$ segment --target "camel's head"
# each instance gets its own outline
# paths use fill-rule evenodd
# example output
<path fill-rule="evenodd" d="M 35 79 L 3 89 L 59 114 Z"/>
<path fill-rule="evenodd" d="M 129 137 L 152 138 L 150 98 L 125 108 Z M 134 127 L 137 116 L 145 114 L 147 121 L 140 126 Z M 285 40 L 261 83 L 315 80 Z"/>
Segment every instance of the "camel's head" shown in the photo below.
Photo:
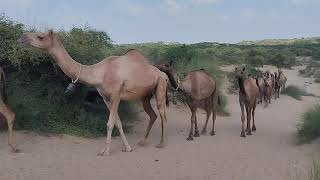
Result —
<path fill-rule="evenodd" d="M 19 38 L 19 42 L 26 45 L 30 45 L 34 47 L 46 50 L 48 50 L 53 47 L 55 38 L 55 34 L 51 29 L 49 32 L 45 33 L 38 33 L 34 32 L 24 33 L 20 39 Z"/>
<path fill-rule="evenodd" d="M 237 67 L 235 67 L 235 74 L 236 78 L 241 79 L 245 78 L 246 76 L 247 78 L 246 70 L 245 72 L 245 67 L 241 68 Z"/>
<path fill-rule="evenodd" d="M 173 62 L 171 59 L 170 61 L 162 63 L 157 64 L 156 67 L 161 71 L 167 74 L 167 75 L 172 86 L 176 89 L 178 87 L 177 80 L 178 82 L 178 77 L 176 72 L 175 71 L 172 67 Z"/>

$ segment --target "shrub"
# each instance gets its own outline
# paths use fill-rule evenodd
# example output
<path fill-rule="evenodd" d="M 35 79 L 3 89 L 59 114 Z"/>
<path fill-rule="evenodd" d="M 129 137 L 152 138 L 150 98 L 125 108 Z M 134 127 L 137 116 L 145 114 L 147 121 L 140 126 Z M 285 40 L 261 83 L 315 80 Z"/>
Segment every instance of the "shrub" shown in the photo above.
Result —
<path fill-rule="evenodd" d="M 298 123 L 297 128 L 297 134 L 298 142 L 302 143 L 305 142 L 309 142 L 314 139 L 320 136 L 320 106 L 319 104 L 309 109 L 303 114 L 301 122 Z"/>
<path fill-rule="evenodd" d="M 285 94 L 297 100 L 301 100 L 302 99 L 301 97 L 307 94 L 304 90 L 298 87 L 293 85 L 290 85 L 288 86 L 280 93 Z"/>
<path fill-rule="evenodd" d="M 14 22 L 1 14 L 0 19 L 0 65 L 5 67 L 7 78 L 9 105 L 16 114 L 15 128 L 31 130 L 40 132 L 57 133 L 62 133 L 85 136 L 99 136 L 105 134 L 106 130 L 106 123 L 108 111 L 106 107 L 102 101 L 90 101 L 87 99 L 89 87 L 83 86 L 72 96 L 68 97 L 63 93 L 70 80 L 54 63 L 51 57 L 43 52 L 31 47 L 21 46 L 17 41 L 25 30 L 23 24 Z M 64 31 L 56 32 L 63 42 L 68 52 L 78 61 L 85 64 L 91 64 L 102 60 L 110 51 L 113 46 L 109 37 L 105 32 L 97 31 L 89 27 L 79 28 L 75 27 L 69 31 Z M 131 117 L 133 108 L 127 103 L 121 103 L 119 110 L 119 114 L 124 122 Z M 128 125 L 124 123 L 124 129 L 127 130 Z M 92 103 L 96 106 L 94 109 Z"/>

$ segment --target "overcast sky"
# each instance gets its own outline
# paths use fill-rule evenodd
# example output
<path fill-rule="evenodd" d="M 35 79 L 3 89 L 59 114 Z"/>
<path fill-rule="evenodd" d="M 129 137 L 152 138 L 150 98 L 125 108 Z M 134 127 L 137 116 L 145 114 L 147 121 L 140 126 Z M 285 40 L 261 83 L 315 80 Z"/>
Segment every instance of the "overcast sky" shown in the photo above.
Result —
<path fill-rule="evenodd" d="M 287 38 L 320 36 L 320 0 L 139 0 L 85 0 L 0 0 L 0 12 L 4 13 L 12 19 L 37 28 L 44 29 L 52 28 L 56 30 L 61 29 L 69 29 L 74 26 L 83 26 L 87 24 L 98 30 L 106 31 L 115 43 L 155 42 L 159 41 L 189 43 L 204 41 L 225 42 L 238 42 L 242 40 L 253 40 L 275 38 Z"/>

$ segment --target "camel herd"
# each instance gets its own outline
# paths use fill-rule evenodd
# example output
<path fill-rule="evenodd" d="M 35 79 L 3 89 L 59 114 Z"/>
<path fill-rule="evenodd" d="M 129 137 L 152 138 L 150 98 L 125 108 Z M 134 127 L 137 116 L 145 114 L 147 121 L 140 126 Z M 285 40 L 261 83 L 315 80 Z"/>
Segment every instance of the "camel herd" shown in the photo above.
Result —
<path fill-rule="evenodd" d="M 218 106 L 220 104 L 219 93 L 216 81 L 203 69 L 192 71 L 181 81 L 172 67 L 172 61 L 166 62 L 153 66 L 146 59 L 143 54 L 136 50 L 130 50 L 121 56 L 111 56 L 94 65 L 83 65 L 72 59 L 57 36 L 52 30 L 47 33 L 26 33 L 18 40 L 22 44 L 29 45 L 41 49 L 51 55 L 55 61 L 66 75 L 71 78 L 73 84 L 78 82 L 95 87 L 103 99 L 110 112 L 107 121 L 107 137 L 105 146 L 97 155 L 110 155 L 111 141 L 111 134 L 114 124 L 119 131 L 124 147 L 123 151 L 130 152 L 132 149 L 127 140 L 122 128 L 122 124 L 118 114 L 118 108 L 121 100 L 132 101 L 140 101 L 144 110 L 150 118 L 148 126 L 144 137 L 138 144 L 142 146 L 146 143 L 148 136 L 157 116 L 150 103 L 151 98 L 155 95 L 157 109 L 158 109 L 161 121 L 161 137 L 160 142 L 156 147 L 160 148 L 164 147 L 165 143 L 164 139 L 167 122 L 166 111 L 166 103 L 168 106 L 167 89 L 167 85 L 169 81 L 174 89 L 183 94 L 191 111 L 191 126 L 189 135 L 187 140 L 193 140 L 193 137 L 200 137 L 199 133 L 196 114 L 198 108 L 205 110 L 207 115 L 206 121 L 201 133 L 206 134 L 207 124 L 211 114 L 213 123 L 210 135 L 215 135 L 214 127 Z M 247 74 L 245 68 L 239 68 L 235 67 L 235 77 L 238 81 L 239 85 L 239 101 L 242 113 L 241 118 L 242 126 L 241 137 L 246 137 L 245 131 L 249 135 L 256 130 L 255 121 L 255 111 L 257 103 L 262 103 L 262 99 L 269 105 L 271 97 L 274 93 L 275 98 L 279 98 L 280 89 L 284 89 L 287 79 L 281 70 L 272 74 L 268 71 L 260 74 L 255 78 Z M 5 77 L 3 70 L 0 67 L 0 116 L 6 119 L 8 126 L 8 143 L 14 153 L 18 151 L 13 142 L 13 125 L 15 118 L 15 114 L 6 106 Z M 246 109 L 247 117 L 247 126 L 244 130 L 245 120 L 244 108 Z M 251 126 L 251 115 L 253 121 Z"/>

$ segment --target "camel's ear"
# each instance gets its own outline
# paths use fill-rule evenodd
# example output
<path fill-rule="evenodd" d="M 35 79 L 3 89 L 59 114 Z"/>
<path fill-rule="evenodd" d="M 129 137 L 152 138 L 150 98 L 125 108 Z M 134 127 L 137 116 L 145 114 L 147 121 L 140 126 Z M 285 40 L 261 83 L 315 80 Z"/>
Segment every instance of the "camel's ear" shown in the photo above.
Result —
<path fill-rule="evenodd" d="M 245 66 L 242 70 L 243 73 L 245 70 Z"/>
<path fill-rule="evenodd" d="M 169 61 L 170 67 L 173 63 L 173 60 L 171 60 Z"/>

